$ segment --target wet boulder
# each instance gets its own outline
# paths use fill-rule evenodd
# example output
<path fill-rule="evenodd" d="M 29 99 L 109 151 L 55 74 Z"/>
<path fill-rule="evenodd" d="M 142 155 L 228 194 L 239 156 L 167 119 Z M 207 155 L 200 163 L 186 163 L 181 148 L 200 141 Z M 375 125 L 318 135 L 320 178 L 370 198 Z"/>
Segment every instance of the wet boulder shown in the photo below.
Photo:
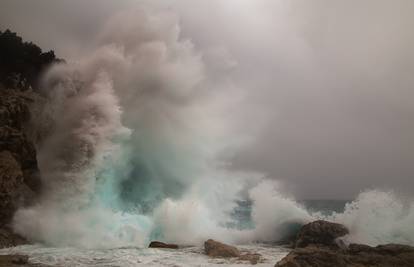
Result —
<path fill-rule="evenodd" d="M 262 259 L 262 255 L 258 253 L 247 253 L 240 255 L 238 258 L 239 261 L 246 261 L 250 262 L 251 265 L 255 265 L 261 261 Z"/>
<path fill-rule="evenodd" d="M 367 245 L 357 244 L 351 244 L 348 249 L 337 249 L 326 246 L 313 246 L 311 245 L 304 248 L 297 248 L 292 251 L 284 258 L 275 265 L 275 267 L 311 267 L 315 266 L 322 267 L 374 267 L 410 267 L 414 266 L 414 247 L 403 245 L 390 244 L 384 245 L 380 245 L 376 247 L 371 247 Z"/>
<path fill-rule="evenodd" d="M 208 256 L 213 257 L 229 258 L 230 257 L 238 257 L 240 256 L 240 252 L 236 247 L 225 244 L 211 239 L 205 241 L 204 246 L 205 252 Z"/>
<path fill-rule="evenodd" d="M 344 225 L 321 220 L 319 220 L 307 224 L 302 227 L 297 236 L 295 244 L 295 248 L 302 248 L 307 246 L 311 244 L 314 245 L 324 245 L 328 246 L 335 245 L 335 240 L 338 238 L 349 234 L 349 231 Z"/>
<path fill-rule="evenodd" d="M 149 248 L 163 248 L 174 249 L 178 249 L 179 247 L 179 246 L 175 244 L 171 244 L 165 243 L 158 241 L 153 241 L 149 244 Z"/>

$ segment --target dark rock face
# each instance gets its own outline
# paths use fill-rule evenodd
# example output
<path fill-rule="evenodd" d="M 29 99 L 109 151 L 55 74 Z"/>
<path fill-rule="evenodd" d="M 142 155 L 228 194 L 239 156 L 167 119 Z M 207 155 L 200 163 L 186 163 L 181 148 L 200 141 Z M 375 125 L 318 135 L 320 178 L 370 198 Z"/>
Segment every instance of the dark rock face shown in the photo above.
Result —
<path fill-rule="evenodd" d="M 36 157 L 36 152 L 33 143 L 26 137 L 24 125 L 30 118 L 29 106 L 31 102 L 30 97 L 28 92 L 24 93 L 14 90 L 0 90 L 0 231 L 0 247 L 10 246 L 16 243 L 10 237 L 15 236 L 7 225 L 9 224 L 17 208 L 33 202 L 35 196 L 40 190 L 41 185 Z"/>
<path fill-rule="evenodd" d="M 348 229 L 344 226 L 340 224 L 326 221 L 318 220 L 319 221 L 312 222 L 303 226 L 299 232 L 295 244 L 295 248 L 302 248 L 308 246 L 309 244 L 330 245 L 335 245 L 335 239 L 343 236 L 349 233 Z"/>
<path fill-rule="evenodd" d="M 149 248 L 163 248 L 174 249 L 178 249 L 179 247 L 178 245 L 174 244 L 170 244 L 157 241 L 153 241 L 149 244 Z"/>
<path fill-rule="evenodd" d="M 0 215 L 0 219 L 2 223 L 7 223 L 13 215 L 16 208 L 17 208 L 19 199 L 19 192 L 23 184 L 23 174 L 19 164 L 12 155 L 9 151 L 1 151 L 0 154 Z"/>
<path fill-rule="evenodd" d="M 232 246 L 219 242 L 210 239 L 206 241 L 205 241 L 204 245 L 205 251 L 206 254 L 211 257 L 219 257 L 223 258 L 234 257 L 238 257 L 240 256 L 240 252 L 236 247 Z"/>
<path fill-rule="evenodd" d="M 12 229 L 6 226 L 7 227 L 0 228 L 0 248 L 10 247 L 15 246 L 26 244 L 29 243 L 25 239 L 18 235 L 13 233 Z"/>
<path fill-rule="evenodd" d="M 25 42 L 15 33 L 7 30 L 0 33 L 0 248 L 20 244 L 25 240 L 12 233 L 9 225 L 17 208 L 23 206 L 33 204 L 41 189 L 41 181 L 37 163 L 35 147 L 27 135 L 29 128 L 28 123 L 31 118 L 30 106 L 39 93 L 34 93 L 32 89 L 36 90 L 41 73 L 52 64 L 64 61 L 56 58 L 53 51 L 43 53 L 37 45 L 30 42 Z"/>
<path fill-rule="evenodd" d="M 296 243 L 296 248 L 274 266 L 279 267 L 375 267 L 414 267 L 414 247 L 394 244 L 382 245 L 375 247 L 359 244 L 351 244 L 348 248 L 339 246 L 334 243 L 335 239 L 348 233 L 348 231 L 343 225 L 322 221 L 317 221 L 304 226 L 299 233 Z"/>
<path fill-rule="evenodd" d="M 26 137 L 24 125 L 30 120 L 30 111 L 29 107 L 32 102 L 31 94 L 27 92 L 25 93 L 14 90 L 2 90 L 0 93 L 0 151 L 9 151 L 20 165 L 23 173 L 25 183 L 32 191 L 39 192 L 41 183 L 40 180 L 35 148 L 32 142 Z"/>

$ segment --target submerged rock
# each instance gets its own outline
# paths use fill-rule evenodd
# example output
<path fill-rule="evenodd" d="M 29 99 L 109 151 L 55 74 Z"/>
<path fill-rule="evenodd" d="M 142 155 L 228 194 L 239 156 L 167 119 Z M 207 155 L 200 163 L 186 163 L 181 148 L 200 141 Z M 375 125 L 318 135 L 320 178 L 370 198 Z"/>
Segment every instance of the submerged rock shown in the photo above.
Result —
<path fill-rule="evenodd" d="M 302 248 L 308 246 L 309 244 L 324 245 L 330 246 L 331 245 L 335 245 L 335 239 L 343 236 L 348 234 L 349 230 L 344 226 L 340 224 L 321 220 L 319 220 L 307 224 L 302 227 L 297 236 L 294 247 L 298 248 Z"/>
<path fill-rule="evenodd" d="M 149 248 L 163 248 L 174 249 L 178 249 L 179 247 L 179 246 L 175 244 L 171 244 L 165 243 L 158 241 L 153 241 L 149 244 Z"/>
<path fill-rule="evenodd" d="M 205 240 L 204 246 L 205 252 L 208 256 L 213 257 L 220 257 L 224 258 L 233 257 L 238 257 L 240 256 L 240 252 L 236 247 L 225 244 L 211 239 L 210 239 L 206 241 Z"/>

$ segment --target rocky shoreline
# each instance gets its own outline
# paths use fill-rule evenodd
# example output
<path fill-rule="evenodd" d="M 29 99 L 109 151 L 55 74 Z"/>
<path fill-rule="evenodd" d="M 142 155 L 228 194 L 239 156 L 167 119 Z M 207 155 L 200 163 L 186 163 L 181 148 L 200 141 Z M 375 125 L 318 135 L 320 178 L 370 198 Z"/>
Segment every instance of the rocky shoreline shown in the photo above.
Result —
<path fill-rule="evenodd" d="M 0 94 L 0 249 L 29 243 L 24 238 L 14 233 L 10 225 L 14 212 L 20 206 L 34 203 L 36 196 L 40 190 L 41 184 L 38 172 L 35 147 L 28 137 L 26 126 L 30 118 L 30 105 L 32 101 L 33 92 L 24 92 L 17 90 L 11 90 L 1 89 Z M 410 246 L 394 244 L 389 244 L 372 247 L 361 244 L 353 244 L 347 245 L 340 239 L 349 233 L 348 229 L 340 224 L 323 221 L 316 221 L 303 226 L 291 242 L 292 251 L 274 266 L 279 267 L 369 267 L 377 266 L 382 267 L 414 267 L 414 248 Z M 213 258 L 233 258 L 237 263 L 252 265 L 264 262 L 260 254 L 241 251 L 238 248 L 210 239 L 204 243 L 204 250 L 206 255 Z M 31 264 L 28 257 L 24 255 L 2 255 L 0 259 L 0 266 L 21 266 L 42 267 L 45 265 Z M 152 241 L 149 248 L 180 249 L 178 245 Z"/>
<path fill-rule="evenodd" d="M 315 221 L 302 227 L 297 236 L 293 250 L 283 259 L 274 266 L 277 267 L 375 267 L 410 267 L 414 266 L 414 247 L 406 245 L 392 244 L 381 245 L 374 247 L 361 244 L 352 244 L 346 245 L 341 238 L 350 232 L 343 225 L 324 221 Z"/>
<path fill-rule="evenodd" d="M 346 245 L 342 238 L 349 233 L 348 229 L 341 224 L 318 220 L 305 225 L 300 230 L 297 234 L 295 239 L 291 240 L 292 250 L 288 255 L 274 265 L 276 267 L 379 267 L 410 267 L 414 266 L 414 247 L 406 245 L 392 244 L 381 245 L 374 247 L 361 244 L 354 244 Z M 242 252 L 236 247 L 210 239 L 204 242 L 204 253 L 211 258 L 233 258 L 242 264 L 249 264 L 254 265 L 258 263 L 263 262 L 262 255 L 256 253 Z M 167 244 L 157 241 L 153 241 L 149 247 L 153 248 L 176 249 L 180 247 L 175 244 Z"/>

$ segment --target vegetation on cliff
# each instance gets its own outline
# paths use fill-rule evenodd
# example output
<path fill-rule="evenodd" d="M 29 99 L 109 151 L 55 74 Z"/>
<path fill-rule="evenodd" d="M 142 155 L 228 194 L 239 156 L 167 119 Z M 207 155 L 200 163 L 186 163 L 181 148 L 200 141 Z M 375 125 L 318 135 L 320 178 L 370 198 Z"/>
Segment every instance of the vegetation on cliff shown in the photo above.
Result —
<path fill-rule="evenodd" d="M 31 42 L 24 42 L 20 36 L 9 30 L 5 30 L 4 32 L 0 31 L 0 82 L 4 88 L 11 88 L 23 90 L 31 87 L 36 90 L 38 84 L 38 80 L 42 71 L 52 63 L 62 61 L 56 57 L 53 51 L 43 52 L 39 47 Z"/>

